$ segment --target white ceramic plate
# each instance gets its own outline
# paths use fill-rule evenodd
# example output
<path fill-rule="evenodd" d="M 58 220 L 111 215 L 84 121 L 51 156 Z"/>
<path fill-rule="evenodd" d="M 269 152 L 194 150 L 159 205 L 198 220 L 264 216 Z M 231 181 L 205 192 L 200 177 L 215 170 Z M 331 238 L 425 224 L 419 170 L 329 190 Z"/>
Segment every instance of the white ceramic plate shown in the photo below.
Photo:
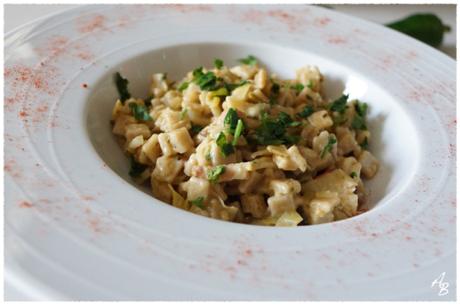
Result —
<path fill-rule="evenodd" d="M 455 300 L 455 224 L 456 220 L 455 169 L 455 128 L 455 62 L 441 53 L 410 38 L 383 27 L 317 7 L 303 6 L 91 6 L 78 8 L 28 25 L 7 35 L 5 50 L 5 181 L 6 193 L 5 216 L 5 280 L 32 299 L 118 300 Z M 249 54 L 257 56 L 265 66 L 284 77 L 292 77 L 295 69 L 306 64 L 316 64 L 325 75 L 327 95 L 335 98 L 343 91 L 370 104 L 371 151 L 381 160 L 382 167 L 377 177 L 368 184 L 373 204 L 371 211 L 350 219 L 330 224 L 292 228 L 270 228 L 229 223 L 197 216 L 162 203 L 136 188 L 128 176 L 128 163 L 112 137 L 109 126 L 111 111 L 117 93 L 112 81 L 113 72 L 120 71 L 130 80 L 130 89 L 135 96 L 146 96 L 150 73 L 167 71 L 173 80 L 199 65 L 211 65 L 214 58 L 219 56 L 229 65 Z M 439 296 L 445 283 L 449 283 L 448 294 Z M 431 284 L 444 272 L 443 284 Z"/>

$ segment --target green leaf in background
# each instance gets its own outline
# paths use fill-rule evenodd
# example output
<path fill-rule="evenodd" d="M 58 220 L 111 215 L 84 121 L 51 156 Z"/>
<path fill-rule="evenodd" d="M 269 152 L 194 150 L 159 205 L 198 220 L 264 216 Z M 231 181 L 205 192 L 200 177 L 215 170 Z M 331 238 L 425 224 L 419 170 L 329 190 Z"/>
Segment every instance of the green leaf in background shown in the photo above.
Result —
<path fill-rule="evenodd" d="M 434 47 L 440 46 L 443 40 L 444 33 L 451 30 L 449 26 L 443 24 L 442 22 L 436 15 L 427 13 L 429 14 L 415 14 L 395 22 L 385 25 L 391 28 L 408 35 L 419 40 L 428 44 Z"/>

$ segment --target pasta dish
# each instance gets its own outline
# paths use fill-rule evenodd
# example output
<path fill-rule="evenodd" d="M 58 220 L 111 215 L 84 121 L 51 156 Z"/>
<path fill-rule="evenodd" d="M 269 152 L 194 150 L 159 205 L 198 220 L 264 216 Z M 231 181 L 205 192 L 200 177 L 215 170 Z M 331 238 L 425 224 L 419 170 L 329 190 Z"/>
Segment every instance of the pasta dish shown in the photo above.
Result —
<path fill-rule="evenodd" d="M 149 99 L 133 98 L 128 89 L 128 81 L 117 72 L 115 80 L 120 97 L 116 102 L 112 114 L 112 131 L 117 137 L 122 148 L 131 159 L 130 175 L 138 184 L 150 184 L 154 198 L 193 213 L 221 220 L 259 225 L 290 226 L 320 224 L 348 218 L 361 213 L 366 202 L 366 193 L 362 179 L 373 179 L 379 168 L 379 162 L 368 149 L 370 134 L 366 122 L 368 105 L 358 100 L 351 100 L 344 94 L 333 101 L 326 99 L 322 92 L 323 76 L 316 66 L 306 66 L 297 70 L 295 80 L 282 79 L 259 66 L 256 58 L 252 55 L 240 60 L 240 66 L 226 67 L 221 59 L 215 59 L 213 69 L 198 68 L 189 72 L 181 82 L 170 81 L 166 73 L 153 74 Z"/>

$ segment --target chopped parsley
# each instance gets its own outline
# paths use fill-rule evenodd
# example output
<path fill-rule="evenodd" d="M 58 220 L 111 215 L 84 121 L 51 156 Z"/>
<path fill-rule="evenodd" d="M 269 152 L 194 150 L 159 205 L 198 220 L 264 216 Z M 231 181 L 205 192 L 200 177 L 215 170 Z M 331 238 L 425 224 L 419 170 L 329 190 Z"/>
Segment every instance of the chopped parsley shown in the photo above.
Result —
<path fill-rule="evenodd" d="M 214 65 L 217 69 L 221 69 L 222 68 L 224 63 L 223 64 L 223 60 L 217 58 L 215 59 L 214 60 Z"/>
<path fill-rule="evenodd" d="M 353 129 L 362 130 L 367 130 L 367 128 L 365 120 L 367 112 L 368 106 L 366 103 L 361 103 L 357 100 L 355 104 L 355 109 L 356 113 L 352 121 L 351 126 Z"/>
<path fill-rule="evenodd" d="M 368 107 L 367 103 L 361 103 L 358 101 L 356 101 L 355 108 L 356 111 L 359 116 L 364 117 L 366 116 Z"/>
<path fill-rule="evenodd" d="M 193 80 L 200 88 L 202 90 L 212 91 L 217 89 L 217 78 L 213 72 L 209 71 L 205 73 L 204 74 L 203 69 L 204 68 L 200 67 L 193 71 L 193 75 L 194 79 Z"/>
<path fill-rule="evenodd" d="M 356 172 L 352 172 L 350 175 L 352 179 L 353 178 L 357 177 L 357 173 Z"/>
<path fill-rule="evenodd" d="M 366 137 L 362 143 L 360 145 L 362 148 L 367 150 L 368 148 L 368 138 Z"/>
<path fill-rule="evenodd" d="M 186 89 L 188 88 L 189 84 L 189 82 L 188 82 L 184 81 L 186 82 L 181 83 L 178 88 L 178 91 L 182 92 Z"/>
<path fill-rule="evenodd" d="M 151 106 L 151 100 L 155 97 L 152 95 L 151 94 L 148 98 L 144 99 L 144 105 L 148 107 Z"/>
<path fill-rule="evenodd" d="M 204 209 L 204 197 L 199 197 L 195 199 L 190 201 L 191 204 L 196 206 L 202 209 Z"/>
<path fill-rule="evenodd" d="M 234 133 L 234 137 L 232 143 L 233 147 L 234 146 L 236 145 L 239 138 L 243 132 L 244 130 L 244 124 L 242 120 L 240 119 L 238 119 L 237 125 Z"/>
<path fill-rule="evenodd" d="M 225 166 L 221 165 L 219 165 L 207 171 L 207 178 L 210 182 L 215 183 L 217 182 L 221 174 L 223 174 L 225 171 Z"/>
<path fill-rule="evenodd" d="M 340 98 L 337 99 L 331 104 L 329 109 L 332 111 L 338 112 L 340 113 L 344 113 L 347 107 L 347 105 L 348 95 L 343 94 Z"/>
<path fill-rule="evenodd" d="M 205 127 L 198 125 L 192 125 L 190 130 L 193 135 L 197 134 Z"/>
<path fill-rule="evenodd" d="M 304 89 L 304 85 L 303 85 L 299 83 L 300 84 L 291 85 L 290 88 L 295 90 L 297 95 Z"/>
<path fill-rule="evenodd" d="M 302 118 L 306 118 L 310 116 L 312 113 L 313 115 L 314 110 L 312 106 L 306 106 L 301 112 L 297 113 L 297 117 Z"/>
<path fill-rule="evenodd" d="M 313 81 L 309 80 L 307 86 L 309 89 L 313 89 L 314 85 Z"/>
<path fill-rule="evenodd" d="M 293 121 L 293 120 L 290 115 L 284 112 L 280 112 L 278 116 L 278 120 L 285 126 L 290 127 L 296 127 L 301 125 L 302 123 L 297 121 Z"/>
<path fill-rule="evenodd" d="M 115 81 L 116 85 L 119 95 L 121 103 L 124 104 L 124 103 L 127 99 L 131 98 L 131 95 L 128 90 L 128 85 L 129 81 L 127 79 L 123 78 L 119 72 L 118 71 L 115 75 Z"/>
<path fill-rule="evenodd" d="M 269 117 L 267 113 L 263 112 L 261 116 L 261 125 L 255 130 L 255 134 L 253 137 L 256 142 L 261 145 L 270 145 L 291 144 L 296 143 L 299 139 L 299 137 L 286 134 L 286 128 L 291 127 L 298 126 L 298 122 L 293 122 L 292 118 L 287 114 L 283 112 L 279 113 L 278 118 L 273 118 Z"/>
<path fill-rule="evenodd" d="M 221 132 L 216 140 L 217 145 L 219 146 L 224 156 L 226 156 L 234 152 L 234 146 L 236 146 L 238 139 L 242 134 L 244 130 L 244 124 L 242 120 L 238 116 L 237 112 L 234 108 L 230 108 L 227 113 L 224 119 L 224 126 L 228 127 L 228 132 L 234 136 L 232 143 L 227 142 L 226 136 L 225 136 L 224 132 Z"/>
<path fill-rule="evenodd" d="M 205 155 L 205 159 L 210 162 L 212 161 L 212 159 L 211 152 L 209 152 Z"/>
<path fill-rule="evenodd" d="M 277 83 L 273 83 L 272 87 L 271 88 L 271 93 L 275 95 L 278 95 L 280 90 L 280 85 Z"/>
<path fill-rule="evenodd" d="M 320 156 L 321 158 L 322 160 L 326 154 L 331 152 L 334 144 L 338 142 L 337 141 L 335 137 L 331 135 L 330 134 L 328 141 L 328 142 L 323 149 Z"/>
<path fill-rule="evenodd" d="M 130 103 L 129 106 L 136 120 L 143 121 L 151 121 L 152 119 L 148 112 L 147 107 L 143 106 L 144 105 L 139 105 L 135 103 Z"/>
<path fill-rule="evenodd" d="M 269 104 L 272 106 L 276 104 L 277 104 L 277 102 L 276 98 L 272 97 L 270 97 L 269 100 Z"/>
<path fill-rule="evenodd" d="M 367 130 L 367 128 L 364 117 L 357 115 L 355 115 L 352 121 L 351 126 L 353 129 L 362 130 Z"/>
<path fill-rule="evenodd" d="M 147 167 L 146 165 L 141 164 L 137 162 L 136 161 L 132 155 L 130 160 L 131 162 L 131 167 L 129 173 L 130 176 L 133 177 L 137 177 L 141 175 Z"/>
<path fill-rule="evenodd" d="M 239 59 L 239 62 L 244 64 L 246 65 L 250 65 L 252 66 L 257 64 L 257 60 L 253 55 L 249 55 L 245 58 Z"/>
<path fill-rule="evenodd" d="M 230 108 L 227 113 L 224 119 L 224 125 L 228 126 L 229 127 L 229 131 L 233 133 L 236 128 L 239 118 L 237 112 L 234 108 Z"/>
<path fill-rule="evenodd" d="M 233 153 L 234 151 L 233 145 L 230 143 L 228 143 L 225 135 L 224 132 L 220 132 L 216 140 L 217 147 L 218 146 L 221 150 L 222 154 L 225 156 L 227 156 Z"/>
<path fill-rule="evenodd" d="M 180 120 L 182 120 L 186 117 L 188 109 L 186 108 L 185 108 L 181 111 L 180 116 Z"/>

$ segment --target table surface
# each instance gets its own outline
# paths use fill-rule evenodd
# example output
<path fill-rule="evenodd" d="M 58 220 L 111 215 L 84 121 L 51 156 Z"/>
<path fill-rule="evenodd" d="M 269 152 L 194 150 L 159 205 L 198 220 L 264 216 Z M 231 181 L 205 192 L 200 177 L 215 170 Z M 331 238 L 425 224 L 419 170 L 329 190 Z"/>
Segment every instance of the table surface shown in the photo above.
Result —
<path fill-rule="evenodd" d="M 334 10 L 382 24 L 391 22 L 415 13 L 433 13 L 440 17 L 443 22 L 451 27 L 451 32 L 445 34 L 443 45 L 439 49 L 455 59 L 456 57 L 456 6 L 452 4 L 435 4 L 421 5 L 399 4 L 395 5 L 371 4 L 346 4 L 342 5 L 330 5 Z M 6 33 L 22 25 L 35 19 L 67 9 L 79 6 L 77 5 L 26 4 L 22 5 L 9 4 L 4 6 L 4 31 Z"/>
<path fill-rule="evenodd" d="M 347 4 L 343 5 L 330 5 L 331 9 L 375 22 L 385 24 L 415 13 L 433 13 L 442 19 L 443 23 L 449 25 L 452 30 L 445 35 L 444 42 L 440 49 L 442 51 L 455 59 L 456 57 L 456 5 L 437 4 L 425 5 L 409 5 L 405 4 L 391 5 L 374 4 L 369 5 L 353 4 Z M 15 28 L 41 17 L 59 12 L 60 11 L 76 7 L 78 5 L 54 5 L 48 4 L 36 5 L 17 5 L 9 4 L 4 6 L 4 31 L 7 33 Z M 19 292 L 19 290 L 5 282 L 5 300 L 10 301 L 28 300 Z"/>

